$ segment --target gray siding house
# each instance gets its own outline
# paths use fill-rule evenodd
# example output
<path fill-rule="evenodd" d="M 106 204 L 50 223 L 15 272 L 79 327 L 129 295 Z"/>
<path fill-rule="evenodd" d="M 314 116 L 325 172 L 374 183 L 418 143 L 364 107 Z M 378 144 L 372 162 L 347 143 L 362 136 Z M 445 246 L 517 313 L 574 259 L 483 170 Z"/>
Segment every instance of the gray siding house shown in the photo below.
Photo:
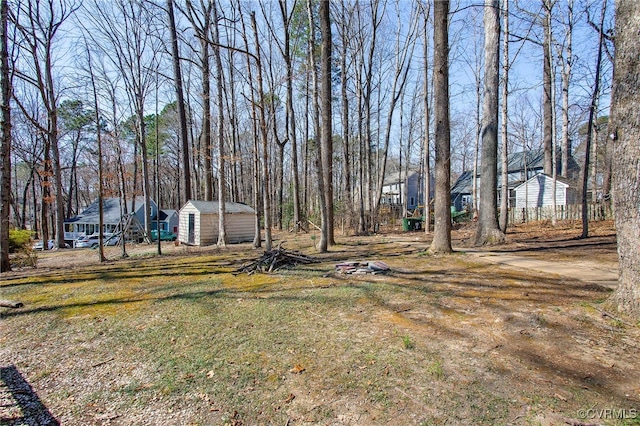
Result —
<path fill-rule="evenodd" d="M 529 151 L 512 153 L 508 155 L 507 182 L 509 193 L 509 206 L 514 207 L 516 194 L 515 190 L 518 186 L 543 172 L 544 164 L 544 149 L 538 149 Z M 451 203 L 459 212 L 466 209 L 472 204 L 473 186 L 473 171 L 465 171 L 456 181 L 451 190 Z M 569 165 L 570 175 L 575 175 L 579 168 L 573 157 L 569 157 Z M 498 197 L 500 197 L 500 192 L 503 184 L 501 174 L 502 166 L 500 162 L 498 164 L 498 177 L 497 181 Z M 478 198 L 481 198 L 480 189 L 480 183 L 481 177 L 479 173 L 476 178 L 476 182 L 478 193 Z M 558 160 L 558 175 L 560 172 L 560 163 Z M 562 180 L 565 184 L 569 185 L 569 180 Z"/>
<path fill-rule="evenodd" d="M 121 223 L 127 220 L 129 216 L 132 216 L 133 221 L 139 224 L 144 224 L 144 197 L 136 197 L 134 204 L 131 199 L 123 203 L 119 198 L 103 198 L 103 219 L 104 227 L 103 232 L 111 233 L 116 231 Z M 65 240 L 70 241 L 86 235 L 90 235 L 99 232 L 99 205 L 97 200 L 90 205 L 80 214 L 64 221 L 65 236 Z M 151 199 L 150 206 L 151 219 L 155 219 L 158 212 L 158 208 L 156 202 Z M 127 217 L 123 217 L 125 210 L 127 213 Z M 132 209 L 135 204 L 135 210 Z"/>
<path fill-rule="evenodd" d="M 128 223 L 139 231 L 143 230 L 145 221 L 144 214 L 144 197 L 136 197 L 134 204 L 131 199 L 124 203 L 118 198 L 103 198 L 103 219 L 104 227 L 103 232 L 110 233 L 119 231 L 122 224 Z M 97 199 L 80 214 L 64 221 L 65 240 L 71 241 L 81 237 L 99 232 L 99 205 Z M 150 226 L 152 230 L 156 229 L 158 212 L 160 221 L 160 229 L 176 233 L 178 229 L 178 213 L 174 210 L 159 210 L 155 200 L 150 200 Z M 135 212 L 133 208 L 135 203 Z"/>
<path fill-rule="evenodd" d="M 413 210 L 420 206 L 424 206 L 424 184 L 422 176 L 419 172 L 415 171 L 409 171 L 406 177 L 404 172 L 397 172 L 389 174 L 385 179 L 383 184 L 382 193 L 381 204 L 388 206 L 401 206 L 406 204 L 407 210 Z M 433 192 L 434 185 L 432 183 L 431 187 Z"/>

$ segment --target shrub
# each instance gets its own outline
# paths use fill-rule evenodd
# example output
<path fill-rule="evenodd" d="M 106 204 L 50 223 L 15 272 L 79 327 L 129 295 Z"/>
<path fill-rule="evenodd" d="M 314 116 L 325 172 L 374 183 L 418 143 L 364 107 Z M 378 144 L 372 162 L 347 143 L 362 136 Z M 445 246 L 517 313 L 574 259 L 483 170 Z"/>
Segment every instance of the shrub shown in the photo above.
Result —
<path fill-rule="evenodd" d="M 32 231 L 26 230 L 13 229 L 9 231 L 9 252 L 16 252 L 22 249 L 28 248 L 30 246 L 32 235 Z"/>

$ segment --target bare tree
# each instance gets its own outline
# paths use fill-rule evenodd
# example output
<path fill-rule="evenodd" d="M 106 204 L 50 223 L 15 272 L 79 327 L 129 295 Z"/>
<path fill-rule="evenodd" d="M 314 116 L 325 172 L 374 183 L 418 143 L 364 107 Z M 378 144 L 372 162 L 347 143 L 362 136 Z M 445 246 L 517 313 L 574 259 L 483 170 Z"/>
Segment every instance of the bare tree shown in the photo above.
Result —
<path fill-rule="evenodd" d="M 379 163 L 380 172 L 378 176 L 374 201 L 374 218 L 379 207 L 382 194 L 382 188 L 386 171 L 389 144 L 393 122 L 394 114 L 398 106 L 398 102 L 402 96 L 409 72 L 415 44 L 415 39 L 417 32 L 417 25 L 418 21 L 416 12 L 411 14 L 408 33 L 404 36 L 404 40 L 401 42 L 400 30 L 396 35 L 394 56 L 395 60 L 393 77 L 391 79 L 391 88 L 389 94 L 389 105 L 383 140 L 383 145 L 380 151 L 381 159 Z M 400 26 L 401 18 L 398 10 L 397 17 L 398 28 Z"/>
<path fill-rule="evenodd" d="M 55 84 L 54 73 L 54 48 L 56 36 L 61 26 L 77 9 L 78 5 L 63 0 L 43 2 L 39 0 L 29 0 L 19 4 L 19 10 L 15 12 L 15 24 L 22 36 L 21 46 L 31 58 L 32 63 L 30 67 L 31 71 L 23 70 L 18 71 L 17 76 L 35 87 L 46 110 L 46 123 L 40 123 L 38 117 L 31 117 L 32 123 L 38 127 L 46 139 L 45 157 L 52 163 L 45 162 L 45 173 L 53 177 L 55 194 L 55 235 L 58 246 L 64 247 L 64 199 L 59 146 L 58 123 L 58 105 L 59 91 Z M 50 201 L 43 198 L 43 206 Z M 43 240 L 49 237 L 43 235 Z M 44 208 L 43 213 L 48 209 Z"/>
<path fill-rule="evenodd" d="M 552 104 L 554 100 L 552 96 L 553 85 L 552 76 L 553 57 L 551 55 L 552 50 L 551 27 L 551 13 L 556 0 L 542 0 L 543 7 L 545 15 L 542 19 L 543 37 L 543 41 L 542 45 L 543 51 L 543 136 L 544 158 L 543 172 L 551 177 L 552 172 L 553 138 L 553 108 Z"/>
<path fill-rule="evenodd" d="M 167 10 L 169 21 L 169 28 L 171 39 L 172 58 L 174 77 L 174 82 L 176 93 L 176 99 L 179 119 L 180 131 L 180 143 L 182 158 L 182 192 L 183 196 L 180 202 L 181 206 L 185 202 L 191 199 L 191 177 L 190 158 L 188 134 L 188 127 L 185 104 L 180 57 L 176 27 L 173 0 L 167 0 Z"/>
<path fill-rule="evenodd" d="M 11 175 L 11 108 L 10 104 L 11 98 L 11 75 L 9 67 L 8 32 L 8 17 L 9 11 L 8 0 L 0 0 L 0 7 L 0 121 L 0 191 L 0 272 L 11 271 L 9 256 L 9 234 Z"/>
<path fill-rule="evenodd" d="M 142 191 L 144 199 L 144 221 L 145 231 L 148 236 L 151 230 L 151 195 L 147 140 L 147 131 L 145 119 L 145 105 L 149 91 L 155 83 L 157 60 L 161 47 L 157 31 L 154 32 L 153 26 L 161 22 L 155 14 L 155 10 L 145 3 L 116 0 L 108 7 L 96 6 L 88 12 L 87 18 L 92 24 L 91 30 L 86 36 L 100 49 L 122 76 L 128 98 L 134 112 L 136 145 L 141 153 L 142 176 Z"/>
<path fill-rule="evenodd" d="M 508 117 L 509 77 L 510 62 L 509 53 L 509 0 L 502 0 L 503 26 L 502 32 L 503 36 L 502 90 L 501 127 L 501 185 L 499 221 L 499 227 L 502 232 L 506 233 L 508 222 L 509 196 L 509 188 L 508 153 L 509 149 L 508 138 Z"/>
<path fill-rule="evenodd" d="M 353 220 L 354 207 L 353 202 L 353 179 L 351 175 L 353 171 L 351 149 L 352 149 L 351 132 L 349 84 L 349 69 L 353 61 L 348 58 L 350 43 L 351 45 L 352 27 L 351 23 L 354 13 L 355 5 L 347 6 L 344 2 L 340 2 L 340 9 L 337 13 L 340 18 L 337 24 L 338 33 L 341 41 L 340 50 L 340 86 L 342 138 L 344 158 L 344 171 L 343 196 L 347 225 L 350 229 L 354 225 Z"/>
<path fill-rule="evenodd" d="M 266 100 L 264 90 L 263 79 L 262 56 L 255 13 L 251 13 L 250 17 L 256 45 L 256 52 L 255 56 L 257 73 L 257 88 L 259 100 L 258 110 L 259 118 L 259 126 L 262 144 L 262 166 L 263 188 L 263 204 L 265 236 L 265 250 L 268 251 L 272 250 L 271 208 L 269 184 L 269 166 L 268 161 L 269 157 L 268 150 L 268 135 L 266 117 Z"/>
<path fill-rule="evenodd" d="M 611 297 L 610 302 L 620 310 L 632 315 L 636 318 L 640 318 L 640 246 L 637 241 L 640 234 L 640 211 L 637 207 L 640 203 L 640 177 L 638 173 L 638 165 L 640 161 L 640 122 L 637 108 L 640 103 L 640 69 L 637 62 L 638 50 L 640 46 L 638 35 L 640 31 L 640 3 L 635 1 L 622 1 L 617 3 L 616 16 L 614 82 L 610 131 L 614 140 L 614 152 L 613 183 L 620 268 L 619 284 Z"/>
<path fill-rule="evenodd" d="M 323 233 L 320 244 L 320 251 L 327 251 L 327 245 L 335 245 L 334 241 L 333 188 L 333 155 L 332 112 L 332 78 L 331 74 L 332 66 L 332 37 L 329 2 L 320 1 L 319 17 L 322 40 L 321 57 L 321 94 L 320 98 L 322 111 L 321 146 L 321 158 L 324 190 L 325 194 L 324 199 L 326 206 L 325 221 L 322 225 Z"/>
<path fill-rule="evenodd" d="M 423 24 L 423 34 L 424 86 L 423 90 L 424 118 L 423 158 L 424 184 L 424 210 L 423 214 L 425 219 L 425 234 L 431 233 L 431 206 L 430 202 L 431 186 L 431 170 L 430 163 L 431 159 L 430 146 L 430 85 L 431 81 L 429 78 L 429 45 L 428 26 L 430 11 L 430 4 L 427 0 L 424 4 L 420 3 L 424 19 Z"/>
<path fill-rule="evenodd" d="M 88 69 L 92 88 L 94 107 L 94 114 L 96 129 L 98 168 L 98 194 L 99 218 L 99 243 L 97 252 L 98 252 L 99 261 L 103 263 L 106 259 L 104 253 L 104 235 L 102 231 L 104 224 L 103 191 L 103 175 L 102 152 L 102 147 L 101 128 L 98 98 L 96 80 L 93 71 L 91 55 L 85 39 L 85 44 L 87 53 Z"/>
<path fill-rule="evenodd" d="M 588 189 L 588 184 L 589 168 L 591 156 L 591 146 L 597 112 L 597 104 L 600 91 L 600 85 L 601 65 L 603 52 L 604 40 L 603 28 L 606 11 L 606 2 L 604 2 L 601 11 L 601 19 L 599 29 L 599 34 L 598 51 L 596 59 L 596 66 L 591 104 L 589 109 L 588 128 L 586 138 L 585 156 L 582 173 L 582 231 L 581 238 L 587 238 L 589 233 L 587 195 Z M 593 201 L 595 201 L 596 191 L 593 191 Z M 619 71 L 615 70 L 616 75 L 619 76 Z"/>
<path fill-rule="evenodd" d="M 205 200 L 209 201 L 213 200 L 213 178 L 212 155 L 211 114 L 211 84 L 210 49 L 211 43 L 209 35 L 212 24 L 214 1 L 208 1 L 200 0 L 196 7 L 191 1 L 186 1 L 186 11 L 183 12 L 187 17 L 191 24 L 199 41 L 200 47 L 200 60 L 199 65 L 201 73 L 202 89 L 201 93 L 202 111 L 202 125 L 200 135 L 198 139 L 199 147 L 198 152 L 204 163 L 204 196 Z"/>
<path fill-rule="evenodd" d="M 435 176 L 434 235 L 429 251 L 436 253 L 448 253 L 452 252 L 451 238 L 450 186 L 451 182 L 450 169 L 450 128 L 449 105 L 449 61 L 448 28 L 449 0 L 435 1 L 434 8 L 434 71 L 433 75 L 434 85 L 435 155 Z"/>
<path fill-rule="evenodd" d="M 225 217 L 226 209 L 226 201 L 225 152 L 224 121 L 223 76 L 219 30 L 219 17 L 216 3 L 212 1 L 213 5 L 213 18 L 212 37 L 214 57 L 216 67 L 217 89 L 217 99 L 218 115 L 217 128 L 218 132 L 217 136 L 218 140 L 218 204 L 219 208 L 218 215 L 219 219 L 218 228 L 218 236 L 217 247 L 226 247 L 226 221 Z"/>
<path fill-rule="evenodd" d="M 497 158 L 498 136 L 498 112 L 500 24 L 499 13 L 499 0 L 485 0 L 484 13 L 484 26 L 485 30 L 484 39 L 485 61 L 483 111 L 482 128 L 481 132 L 482 140 L 482 170 L 480 188 L 481 194 L 479 215 L 475 241 L 475 245 L 498 244 L 504 242 L 505 238 L 504 233 L 500 230 L 497 219 Z"/>
<path fill-rule="evenodd" d="M 570 123 L 569 112 L 570 105 L 569 98 L 571 83 L 573 65 L 575 61 L 573 54 L 573 30 L 575 23 L 574 4 L 574 0 L 568 0 L 566 3 L 566 12 L 567 16 L 564 22 L 564 40 L 562 45 L 558 45 L 558 56 L 561 62 L 562 78 L 562 106 L 561 163 L 560 174 L 564 177 L 568 177 L 569 159 L 571 152 L 569 128 Z"/>

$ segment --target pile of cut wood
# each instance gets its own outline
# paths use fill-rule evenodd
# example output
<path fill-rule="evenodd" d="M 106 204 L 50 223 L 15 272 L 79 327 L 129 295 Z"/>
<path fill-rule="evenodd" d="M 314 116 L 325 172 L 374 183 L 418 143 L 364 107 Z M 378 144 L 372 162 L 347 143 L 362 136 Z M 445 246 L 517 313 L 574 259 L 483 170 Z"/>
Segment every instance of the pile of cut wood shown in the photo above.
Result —
<path fill-rule="evenodd" d="M 343 274 L 377 274 L 386 273 L 390 271 L 390 267 L 386 263 L 379 261 L 349 261 L 338 264 L 335 266 L 336 272 Z"/>
<path fill-rule="evenodd" d="M 245 264 L 239 268 L 234 273 L 235 275 L 242 273 L 252 274 L 257 272 L 268 273 L 283 269 L 290 268 L 300 264 L 308 264 L 317 262 L 316 259 L 295 251 L 291 251 L 278 247 L 278 248 L 265 252 L 261 257 L 254 261 Z"/>

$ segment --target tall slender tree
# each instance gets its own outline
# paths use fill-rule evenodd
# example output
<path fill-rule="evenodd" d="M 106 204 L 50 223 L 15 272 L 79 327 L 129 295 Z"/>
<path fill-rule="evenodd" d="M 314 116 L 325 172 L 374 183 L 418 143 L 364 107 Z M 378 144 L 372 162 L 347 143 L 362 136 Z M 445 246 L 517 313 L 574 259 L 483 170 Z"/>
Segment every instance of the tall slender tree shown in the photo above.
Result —
<path fill-rule="evenodd" d="M 262 56 L 257 24 L 256 21 L 255 13 L 251 13 L 250 17 L 256 45 L 256 52 L 255 56 L 257 75 L 257 87 L 259 102 L 258 109 L 258 118 L 262 151 L 262 186 L 263 190 L 262 194 L 264 226 L 265 232 L 265 250 L 269 252 L 272 248 L 272 235 L 271 210 L 270 191 L 269 156 L 268 135 L 266 115 L 266 99 L 264 91 Z"/>
<path fill-rule="evenodd" d="M 485 0 L 484 11 L 484 26 L 485 30 L 484 39 L 485 62 L 483 108 L 483 115 L 481 131 L 482 143 L 482 169 L 480 187 L 481 196 L 477 231 L 476 231 L 475 245 L 495 244 L 504 242 L 505 236 L 499 227 L 497 213 L 497 158 L 498 136 L 498 114 L 499 70 L 500 23 L 499 14 L 499 0 Z"/>
<path fill-rule="evenodd" d="M 499 216 L 499 227 L 502 232 L 506 233 L 508 222 L 509 196 L 508 159 L 509 144 L 508 143 L 508 109 L 509 87 L 509 72 L 510 68 L 509 45 L 509 0 L 502 0 L 503 28 L 502 27 L 503 41 L 502 85 L 501 132 L 501 149 L 500 153 L 501 175 L 501 186 Z"/>
<path fill-rule="evenodd" d="M 600 92 L 600 84 L 601 66 L 604 44 L 604 37 L 603 30 L 606 13 L 606 2 L 604 2 L 601 11 L 601 17 L 599 29 L 599 36 L 598 49 L 596 58 L 595 81 L 593 87 L 591 102 L 589 109 L 588 128 L 586 138 L 585 155 L 582 173 L 582 194 L 581 198 L 582 206 L 582 231 L 581 238 L 588 238 L 589 228 L 587 196 L 589 169 L 591 158 L 592 138 L 596 124 L 597 108 L 598 96 Z M 596 191 L 593 191 L 593 201 L 595 201 Z M 619 76 L 619 71 L 616 70 L 616 76 Z M 622 8 L 623 12 L 626 9 Z"/>
<path fill-rule="evenodd" d="M 450 183 L 451 185 L 450 134 L 449 88 L 449 45 L 448 41 L 449 11 L 450 4 L 448 0 L 434 2 L 434 55 L 433 60 L 434 70 L 433 74 L 434 86 L 435 154 L 435 176 L 434 235 L 429 251 L 436 253 L 448 253 L 452 252 L 451 236 Z"/>
<path fill-rule="evenodd" d="M 213 200 L 213 191 L 212 143 L 211 124 L 211 68 L 210 63 L 211 41 L 209 35 L 212 26 L 213 10 L 214 4 L 212 0 L 207 2 L 200 0 L 196 6 L 191 0 L 186 1 L 186 10 L 184 12 L 192 26 L 199 41 L 200 47 L 200 60 L 199 65 L 201 73 L 202 90 L 200 93 L 202 105 L 202 121 L 200 134 L 198 140 L 199 147 L 198 154 L 202 160 L 204 165 L 204 197 L 208 202 Z"/>
<path fill-rule="evenodd" d="M 224 88 L 219 29 L 220 19 L 216 2 L 212 2 L 213 6 L 212 12 L 213 16 L 212 36 L 214 57 L 216 69 L 217 89 L 217 109 L 218 115 L 217 119 L 218 163 L 218 216 L 219 220 L 218 225 L 218 236 L 217 247 L 226 247 L 226 176 L 225 145 L 224 122 L 224 109 L 223 86 Z"/>
<path fill-rule="evenodd" d="M 11 73 L 9 67 L 8 30 L 8 19 L 9 9 L 8 0 L 0 0 L 0 259 L 0 272 L 11 271 L 9 256 L 9 236 L 11 180 L 11 108 L 10 104 L 11 98 Z"/>
<path fill-rule="evenodd" d="M 321 137 L 321 158 L 324 190 L 325 194 L 324 199 L 326 206 L 325 221 L 322 225 L 323 233 L 320 244 L 320 251 L 327 251 L 327 245 L 335 245 L 334 241 L 333 188 L 333 160 L 332 105 L 332 36 L 329 1 L 321 1 L 319 9 L 319 18 L 322 41 L 321 56 L 321 116 L 322 120 Z"/>
<path fill-rule="evenodd" d="M 174 78 L 174 84 L 176 92 L 176 99 L 179 119 L 180 133 L 180 144 L 182 157 L 181 160 L 182 169 L 181 178 L 182 183 L 181 188 L 181 192 L 182 196 L 180 200 L 181 205 L 192 198 L 191 191 L 191 178 L 190 155 L 188 133 L 188 124 L 186 114 L 185 101 L 180 56 L 176 26 L 173 0 L 167 0 L 167 10 L 169 21 L 169 30 L 171 39 L 172 59 Z"/>
<path fill-rule="evenodd" d="M 541 19 L 542 20 L 543 38 L 542 49 L 543 47 L 543 135 L 544 165 L 543 170 L 548 176 L 552 176 L 553 158 L 553 104 L 554 100 L 552 96 L 553 88 L 554 83 L 552 77 L 553 57 L 551 55 L 552 50 L 551 27 L 551 20 L 552 10 L 556 0 L 542 0 L 544 15 Z"/>

